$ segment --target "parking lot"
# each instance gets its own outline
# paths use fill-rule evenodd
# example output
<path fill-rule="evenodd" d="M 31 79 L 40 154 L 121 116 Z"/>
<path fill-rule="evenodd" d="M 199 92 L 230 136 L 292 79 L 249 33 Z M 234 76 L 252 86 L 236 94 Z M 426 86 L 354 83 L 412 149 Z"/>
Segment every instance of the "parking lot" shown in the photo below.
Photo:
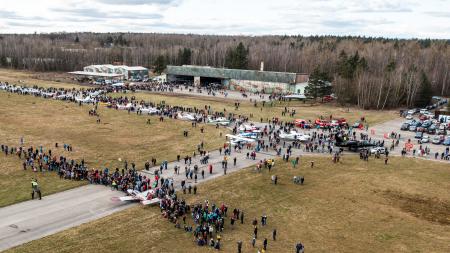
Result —
<path fill-rule="evenodd" d="M 400 139 L 399 144 L 391 153 L 398 155 L 400 155 L 402 150 L 405 146 L 408 141 L 413 145 L 408 154 L 412 156 L 412 150 L 428 147 L 430 150 L 430 155 L 426 157 L 434 159 L 434 155 L 437 151 L 440 154 L 444 152 L 445 153 L 448 146 L 443 145 L 442 143 L 438 145 L 432 143 L 433 137 L 437 136 L 436 134 L 432 134 L 424 133 L 424 135 L 428 135 L 430 139 L 428 143 L 419 143 L 419 139 L 415 138 L 417 132 L 406 130 L 408 131 L 400 130 L 403 123 L 407 121 L 404 117 L 392 120 L 388 121 L 369 128 L 368 132 L 369 136 L 373 139 L 380 140 L 385 140 L 385 146 L 389 148 L 393 140 L 390 136 L 391 132 L 395 132 L 400 135 Z M 414 119 L 418 121 L 417 115 L 414 115 Z M 445 135 L 445 138 L 448 138 L 448 135 Z"/>

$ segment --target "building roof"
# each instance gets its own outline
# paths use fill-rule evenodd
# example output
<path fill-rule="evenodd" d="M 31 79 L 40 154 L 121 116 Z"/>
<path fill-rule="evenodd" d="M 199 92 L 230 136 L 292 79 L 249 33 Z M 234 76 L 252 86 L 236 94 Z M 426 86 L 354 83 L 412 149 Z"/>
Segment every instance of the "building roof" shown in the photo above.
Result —
<path fill-rule="evenodd" d="M 84 71 L 75 71 L 73 72 L 68 72 L 69 74 L 80 75 L 96 77 L 111 77 L 109 78 L 115 77 L 119 77 L 123 76 L 123 74 L 119 74 L 105 73 L 92 72 Z"/>
<path fill-rule="evenodd" d="M 297 73 L 281 72 L 264 71 L 248 70 L 232 69 L 220 68 L 216 68 L 205 66 L 194 66 L 190 65 L 176 66 L 168 65 L 167 68 L 166 73 L 170 75 L 191 76 L 209 77 L 213 78 L 228 79 L 244 80 L 259 81 L 268 82 L 287 83 L 292 84 L 296 83 Z"/>
<path fill-rule="evenodd" d="M 140 66 L 120 66 L 129 71 L 137 71 L 148 70 L 147 68 Z"/>

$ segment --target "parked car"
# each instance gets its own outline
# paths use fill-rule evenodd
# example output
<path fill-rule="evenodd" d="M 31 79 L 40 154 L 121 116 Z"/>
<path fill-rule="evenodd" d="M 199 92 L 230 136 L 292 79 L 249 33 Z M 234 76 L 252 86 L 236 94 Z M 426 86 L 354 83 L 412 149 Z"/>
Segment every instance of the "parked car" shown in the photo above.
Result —
<path fill-rule="evenodd" d="M 419 113 L 421 114 L 425 114 L 428 110 L 425 108 L 421 109 L 420 109 Z"/>
<path fill-rule="evenodd" d="M 411 114 L 407 114 L 406 119 L 409 120 L 413 119 L 413 115 Z"/>
<path fill-rule="evenodd" d="M 410 125 L 410 124 L 405 122 L 405 123 L 402 124 L 400 128 L 400 130 L 407 131 L 409 129 Z"/>
<path fill-rule="evenodd" d="M 427 133 L 430 134 L 434 134 L 432 135 L 436 134 L 436 127 L 434 124 L 432 125 L 427 129 Z"/>
<path fill-rule="evenodd" d="M 450 136 L 446 137 L 447 138 L 443 141 L 443 145 L 448 146 L 450 146 Z"/>
<path fill-rule="evenodd" d="M 416 132 L 415 137 L 417 139 L 422 139 L 423 135 L 423 133 L 421 132 Z"/>
<path fill-rule="evenodd" d="M 428 135 L 423 135 L 421 141 L 421 143 L 429 143 L 430 139 Z"/>
<path fill-rule="evenodd" d="M 384 154 L 386 150 L 385 147 L 373 147 L 375 148 L 371 148 L 370 151 L 371 154 L 375 154 L 377 153 Z"/>
<path fill-rule="evenodd" d="M 438 136 L 434 136 L 432 140 L 432 143 L 435 144 L 439 145 L 440 144 L 445 140 L 445 137 L 441 135 L 442 136 L 436 135 Z"/>
<path fill-rule="evenodd" d="M 417 130 L 417 126 L 414 124 L 412 125 L 410 125 L 409 130 L 410 131 L 415 132 Z"/>
<path fill-rule="evenodd" d="M 411 109 L 407 111 L 407 113 L 412 115 L 416 113 L 416 110 L 415 109 Z"/>

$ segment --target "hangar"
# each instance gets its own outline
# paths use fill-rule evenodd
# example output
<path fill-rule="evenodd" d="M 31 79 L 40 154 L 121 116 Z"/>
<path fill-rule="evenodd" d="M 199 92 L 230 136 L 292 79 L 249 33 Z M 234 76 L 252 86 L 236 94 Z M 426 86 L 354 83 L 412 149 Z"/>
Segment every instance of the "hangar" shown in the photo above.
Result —
<path fill-rule="evenodd" d="M 190 65 L 176 66 L 168 65 L 166 71 L 168 81 L 183 82 L 191 83 L 197 86 L 203 86 L 212 84 L 219 85 L 230 90 L 263 91 L 266 93 L 289 93 L 304 94 L 304 90 L 308 83 L 309 75 L 305 74 L 292 73 L 288 72 L 283 72 L 263 71 L 263 64 L 261 64 L 261 70 L 245 70 L 237 69 L 217 68 L 206 66 L 196 66 Z"/>
<path fill-rule="evenodd" d="M 90 78 L 94 78 L 117 79 L 122 79 L 132 81 L 141 81 L 149 78 L 149 72 L 147 68 L 139 66 L 135 66 L 131 67 L 132 66 L 119 65 L 119 66 L 108 64 L 102 65 L 90 65 L 83 68 L 83 71 L 79 71 L 69 72 L 71 74 L 78 76 L 82 76 Z"/>

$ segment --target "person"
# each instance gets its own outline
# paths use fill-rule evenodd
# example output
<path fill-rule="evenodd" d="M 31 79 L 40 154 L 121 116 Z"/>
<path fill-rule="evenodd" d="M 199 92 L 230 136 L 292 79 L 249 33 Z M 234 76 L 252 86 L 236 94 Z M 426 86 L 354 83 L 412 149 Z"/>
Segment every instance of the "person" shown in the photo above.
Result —
<path fill-rule="evenodd" d="M 256 225 L 254 228 L 254 237 L 256 240 L 257 237 L 258 229 Z"/>
<path fill-rule="evenodd" d="M 254 248 L 256 243 L 256 239 L 254 236 L 252 239 L 252 243 L 251 243 L 253 248 Z"/>
<path fill-rule="evenodd" d="M 242 241 L 238 241 L 237 243 L 238 253 L 241 253 L 242 251 Z"/>
<path fill-rule="evenodd" d="M 275 242 L 276 240 L 277 231 L 275 228 L 272 233 L 273 239 Z"/>
<path fill-rule="evenodd" d="M 38 184 L 37 179 L 32 179 L 32 183 L 31 181 L 32 187 L 32 199 L 34 199 L 35 193 L 37 193 L 39 197 L 39 200 L 41 200 L 41 192 Z"/>
<path fill-rule="evenodd" d="M 241 224 L 244 224 L 244 212 L 242 211 L 240 216 Z"/>
<path fill-rule="evenodd" d="M 267 247 L 268 241 L 266 237 L 263 242 L 263 249 L 266 250 L 267 250 Z"/>
<path fill-rule="evenodd" d="M 303 247 L 302 243 L 297 243 L 296 246 L 296 253 L 303 253 L 304 251 L 304 245 Z"/>

